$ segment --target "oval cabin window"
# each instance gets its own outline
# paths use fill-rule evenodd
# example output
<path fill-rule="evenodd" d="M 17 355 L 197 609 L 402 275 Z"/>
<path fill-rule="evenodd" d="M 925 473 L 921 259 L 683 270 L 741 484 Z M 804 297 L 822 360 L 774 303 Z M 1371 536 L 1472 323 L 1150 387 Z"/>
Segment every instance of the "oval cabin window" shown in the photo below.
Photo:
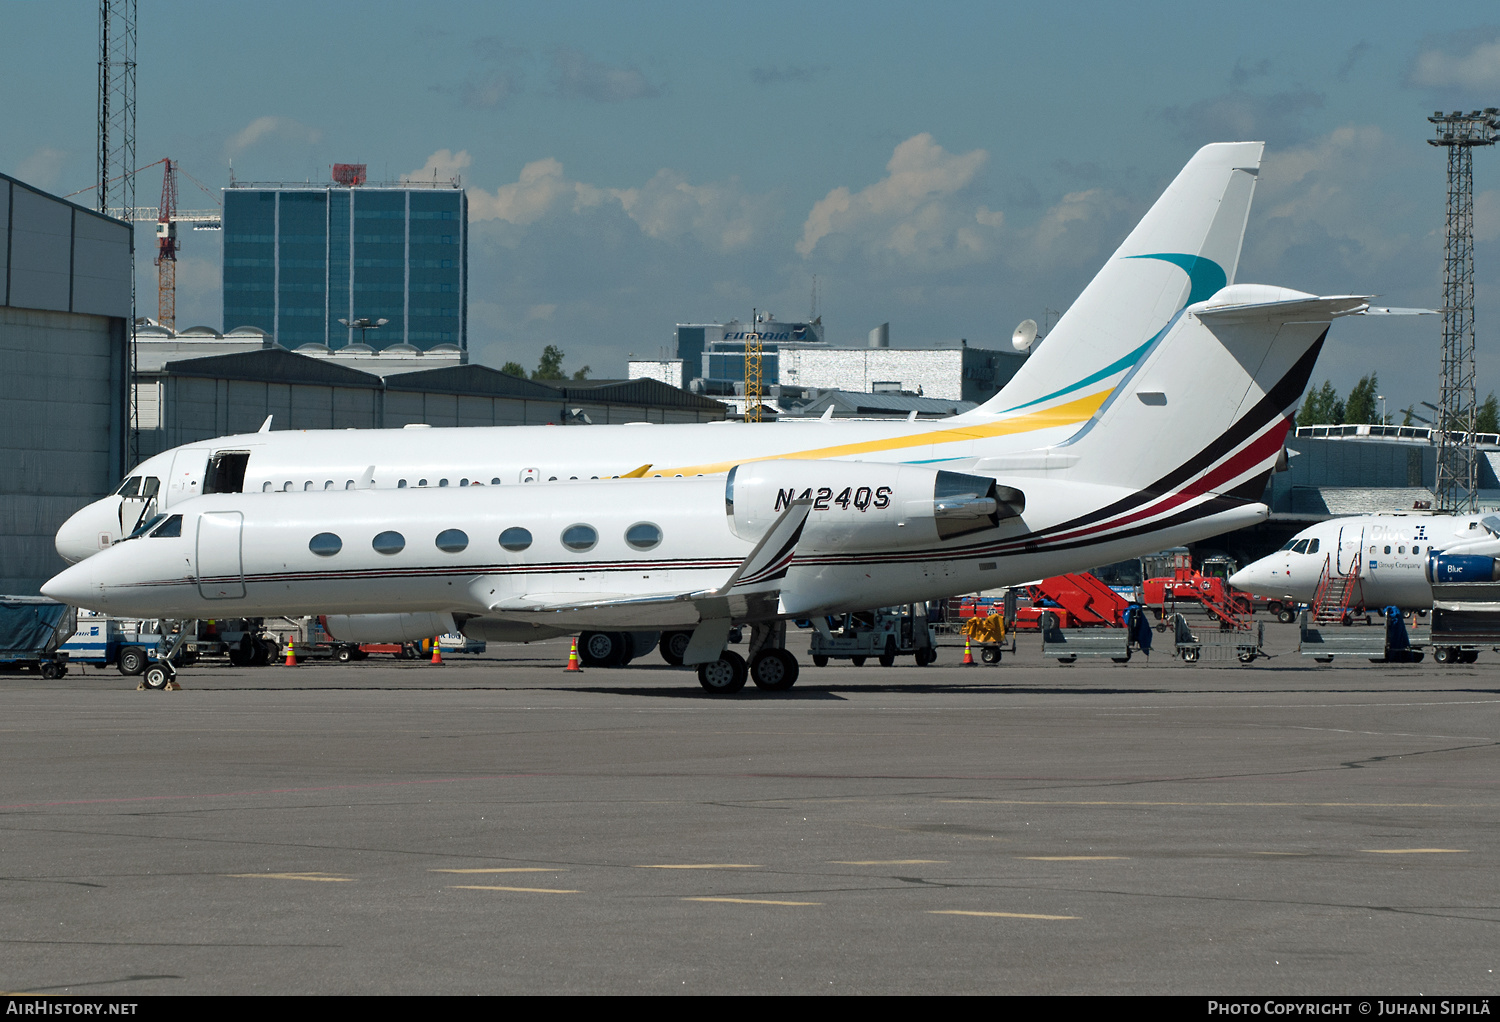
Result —
<path fill-rule="evenodd" d="M 326 557 L 332 556 L 340 552 L 342 545 L 341 539 L 333 533 L 320 533 L 312 538 L 309 544 L 310 551 L 316 555 Z"/>
<path fill-rule="evenodd" d="M 598 538 L 597 531 L 591 526 L 584 524 L 576 524 L 566 529 L 562 534 L 562 543 L 567 549 L 577 552 L 583 552 L 591 549 L 596 545 Z"/>
<path fill-rule="evenodd" d="M 386 531 L 377 535 L 372 542 L 372 548 L 379 553 L 389 555 L 397 554 L 404 549 L 405 539 L 399 532 L 391 531 Z"/>
<path fill-rule="evenodd" d="M 446 553 L 455 553 L 463 551 L 469 543 L 469 538 L 463 531 L 456 529 L 448 529 L 440 533 L 436 539 L 436 545 L 438 549 Z"/>
<path fill-rule="evenodd" d="M 527 529 L 519 527 L 512 527 L 505 530 L 500 534 L 499 542 L 503 549 L 513 552 L 525 551 L 533 542 L 532 534 Z"/>

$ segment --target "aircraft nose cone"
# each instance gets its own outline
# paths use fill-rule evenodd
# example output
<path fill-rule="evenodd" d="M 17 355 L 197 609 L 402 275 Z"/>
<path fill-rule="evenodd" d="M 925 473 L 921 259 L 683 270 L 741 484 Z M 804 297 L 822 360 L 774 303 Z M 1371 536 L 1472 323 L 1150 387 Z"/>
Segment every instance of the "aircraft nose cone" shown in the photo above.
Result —
<path fill-rule="evenodd" d="M 58 552 L 69 564 L 76 564 L 120 539 L 119 505 L 122 499 L 117 496 L 112 496 L 94 502 L 77 511 L 62 524 L 55 537 L 55 545 Z"/>
<path fill-rule="evenodd" d="M 1260 567 L 1258 561 L 1241 569 L 1230 576 L 1228 580 L 1232 587 L 1241 591 L 1256 592 L 1258 588 L 1263 588 L 1270 580 L 1268 571 Z"/>
<path fill-rule="evenodd" d="M 84 607 L 95 610 L 105 610 L 107 601 L 90 564 L 78 564 L 66 569 L 45 583 L 41 588 L 41 594 L 49 598 L 76 607 Z"/>

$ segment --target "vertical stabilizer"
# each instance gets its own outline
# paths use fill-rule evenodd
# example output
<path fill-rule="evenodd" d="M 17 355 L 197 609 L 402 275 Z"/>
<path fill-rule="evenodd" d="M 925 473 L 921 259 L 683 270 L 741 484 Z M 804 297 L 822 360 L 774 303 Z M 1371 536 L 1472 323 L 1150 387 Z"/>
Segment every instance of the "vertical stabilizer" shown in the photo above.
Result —
<path fill-rule="evenodd" d="M 1036 411 L 1064 404 L 1091 411 L 1140 359 L 1155 338 L 1184 306 L 1206 300 L 1234 280 L 1264 142 L 1214 143 L 1197 152 L 1004 389 L 969 417 L 986 417 Z"/>

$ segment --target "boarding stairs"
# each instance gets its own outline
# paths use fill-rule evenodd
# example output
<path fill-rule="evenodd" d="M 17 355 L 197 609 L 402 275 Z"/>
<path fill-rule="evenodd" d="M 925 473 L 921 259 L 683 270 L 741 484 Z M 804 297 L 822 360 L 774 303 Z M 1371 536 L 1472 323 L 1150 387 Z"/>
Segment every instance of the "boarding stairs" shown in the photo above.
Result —
<path fill-rule="evenodd" d="M 1352 608 L 1363 604 L 1362 587 L 1360 583 L 1361 554 L 1356 553 L 1347 574 L 1340 574 L 1334 571 L 1331 555 L 1326 556 L 1311 608 L 1314 625 L 1336 624 L 1342 623 L 1348 619 Z"/>

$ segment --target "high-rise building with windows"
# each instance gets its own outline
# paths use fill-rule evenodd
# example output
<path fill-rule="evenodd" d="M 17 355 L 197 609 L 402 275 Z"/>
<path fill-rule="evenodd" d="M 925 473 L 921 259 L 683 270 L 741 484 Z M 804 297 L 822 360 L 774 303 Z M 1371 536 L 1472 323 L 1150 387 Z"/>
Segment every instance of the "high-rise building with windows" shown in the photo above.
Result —
<path fill-rule="evenodd" d="M 223 305 L 225 330 L 249 325 L 266 331 L 277 345 L 293 349 L 312 343 L 338 349 L 362 343 L 378 350 L 402 343 L 424 351 L 447 345 L 467 352 L 467 197 L 458 180 L 365 184 L 362 166 L 335 165 L 335 181 L 326 185 L 234 183 L 224 191 Z"/>

